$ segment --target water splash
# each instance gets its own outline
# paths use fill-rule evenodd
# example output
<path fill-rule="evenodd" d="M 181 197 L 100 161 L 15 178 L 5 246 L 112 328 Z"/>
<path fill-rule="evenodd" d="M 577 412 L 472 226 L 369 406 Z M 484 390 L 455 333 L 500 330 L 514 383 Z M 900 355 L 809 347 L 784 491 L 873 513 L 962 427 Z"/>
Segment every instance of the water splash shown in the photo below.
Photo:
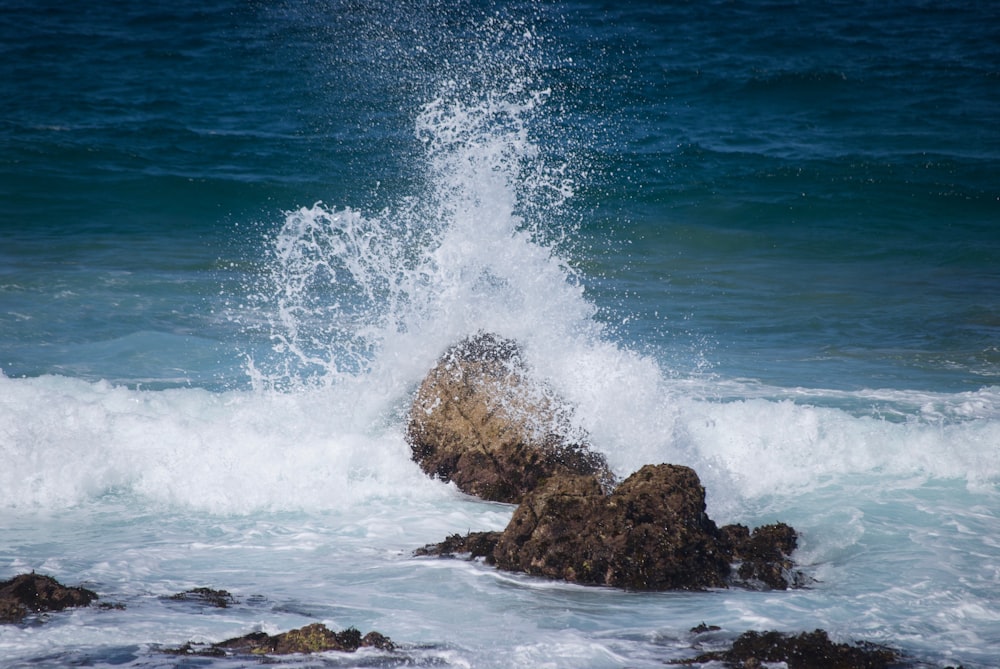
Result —
<path fill-rule="evenodd" d="M 432 99 L 418 110 L 413 129 L 424 150 L 420 163 L 411 167 L 421 175 L 419 191 L 376 213 L 318 203 L 289 212 L 265 253 L 266 279 L 253 293 L 252 307 L 266 324 L 271 347 L 267 355 L 251 354 L 248 367 L 254 386 L 280 389 L 341 383 L 346 377 L 370 374 L 380 366 L 388 348 L 395 366 L 400 350 L 407 349 L 425 365 L 450 343 L 472 332 L 489 329 L 519 339 L 561 339 L 575 332 L 600 330 L 593 320 L 595 309 L 584 297 L 582 283 L 561 252 L 575 228 L 559 215 L 573 194 L 575 178 L 569 164 L 541 151 L 535 127 L 553 93 L 530 73 L 536 38 L 529 29 L 492 19 L 481 29 L 488 37 L 516 35 L 520 46 L 476 61 L 476 77 L 443 80 Z M 498 76 L 486 89 L 475 88 L 470 81 L 481 82 L 483 70 Z"/>

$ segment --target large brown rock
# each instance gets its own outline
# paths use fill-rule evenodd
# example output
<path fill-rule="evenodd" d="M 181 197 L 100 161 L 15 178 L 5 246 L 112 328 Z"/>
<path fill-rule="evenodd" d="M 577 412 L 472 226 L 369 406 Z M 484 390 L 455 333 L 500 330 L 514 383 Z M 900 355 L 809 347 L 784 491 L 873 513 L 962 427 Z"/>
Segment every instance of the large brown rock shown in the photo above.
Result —
<path fill-rule="evenodd" d="M 487 500 L 516 503 L 545 480 L 557 475 L 592 474 L 601 485 L 610 488 L 614 480 L 603 456 L 589 449 L 586 433 L 571 426 L 572 410 L 548 388 L 530 377 L 516 343 L 493 334 L 481 333 L 450 348 L 427 375 L 418 390 L 410 411 L 407 437 L 414 459 L 428 475 L 455 483 L 460 490 Z"/>
<path fill-rule="evenodd" d="M 603 456 L 590 450 L 586 434 L 572 428 L 572 409 L 530 376 L 515 342 L 482 332 L 450 348 L 422 382 L 411 408 L 408 435 L 413 457 L 428 474 L 453 482 L 463 491 L 488 500 L 520 503 L 503 533 L 469 533 L 416 551 L 420 555 L 466 555 L 483 558 L 498 568 L 585 584 L 607 585 L 637 590 L 697 589 L 735 584 L 758 588 L 783 588 L 800 583 L 788 556 L 796 546 L 795 530 L 781 523 L 751 532 L 739 524 L 720 529 L 705 513 L 705 491 L 693 469 L 676 465 L 647 465 L 617 486 Z"/>
<path fill-rule="evenodd" d="M 554 479 L 524 499 L 498 542 L 494 555 L 498 568 L 586 584 L 605 585 L 637 590 L 697 589 L 726 586 L 730 570 L 730 556 L 714 522 L 705 513 L 705 493 L 695 472 L 687 467 L 666 464 L 645 466 L 619 485 L 609 496 L 593 477 L 579 476 Z"/>
<path fill-rule="evenodd" d="M 802 574 L 794 570 L 789 555 L 796 546 L 796 531 L 784 524 L 767 525 L 751 532 L 741 524 L 720 528 L 705 514 L 705 491 L 693 469 L 676 465 L 646 465 L 608 494 L 594 477 L 579 475 L 555 477 L 525 496 L 504 532 L 476 532 L 448 537 L 445 541 L 418 549 L 414 554 L 479 558 L 502 569 L 589 585 L 605 585 L 634 590 L 689 590 L 734 585 L 759 589 L 782 589 L 803 584 Z"/>
<path fill-rule="evenodd" d="M 667 661 L 672 665 L 696 665 L 721 663 L 734 669 L 746 669 L 759 668 L 772 663 L 782 663 L 790 669 L 886 669 L 899 666 L 900 655 L 890 648 L 873 643 L 841 644 L 832 642 L 825 630 L 817 630 L 796 635 L 789 635 L 773 631 L 762 632 L 748 631 L 738 637 L 730 650 L 705 653 L 691 660 Z"/>
<path fill-rule="evenodd" d="M 33 573 L 21 574 L 9 580 L 0 582 L 0 623 L 17 623 L 31 613 L 58 611 L 72 607 L 88 606 L 92 601 L 98 599 L 98 595 L 92 591 L 81 587 L 66 587 L 51 577 Z"/>

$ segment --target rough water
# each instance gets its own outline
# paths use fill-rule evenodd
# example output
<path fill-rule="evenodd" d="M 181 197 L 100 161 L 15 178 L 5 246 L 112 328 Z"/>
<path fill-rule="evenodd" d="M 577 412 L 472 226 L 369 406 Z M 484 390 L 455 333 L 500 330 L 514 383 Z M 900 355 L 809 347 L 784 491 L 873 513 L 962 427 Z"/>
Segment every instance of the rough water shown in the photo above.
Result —
<path fill-rule="evenodd" d="M 1000 653 L 1000 116 L 1000 15 L 986 3 L 734 3 L 602 5 L 598 3 L 229 3 L 8 3 L 1 14 L 0 217 L 0 580 L 32 570 L 90 588 L 121 608 L 85 608 L 0 627 L 0 666 L 242 667 L 248 660 L 171 657 L 163 649 L 316 623 L 386 633 L 398 649 L 281 659 L 289 666 L 650 667 L 693 655 L 691 628 L 702 622 L 723 628 L 700 643 L 723 644 L 745 630 L 828 631 L 834 640 L 884 642 L 921 666 L 995 667 Z M 413 557 L 412 550 L 456 532 L 503 529 L 513 507 L 475 500 L 420 472 L 403 437 L 409 401 L 423 376 L 449 344 L 480 329 L 518 340 L 533 372 L 576 408 L 574 417 L 620 476 L 659 461 L 692 466 L 707 489 L 708 512 L 719 524 L 788 522 L 801 533 L 795 559 L 815 582 L 802 590 L 641 593 L 576 586 L 497 571 L 479 562 Z M 240 603 L 219 610 L 168 599 L 195 586 L 225 589 Z"/>

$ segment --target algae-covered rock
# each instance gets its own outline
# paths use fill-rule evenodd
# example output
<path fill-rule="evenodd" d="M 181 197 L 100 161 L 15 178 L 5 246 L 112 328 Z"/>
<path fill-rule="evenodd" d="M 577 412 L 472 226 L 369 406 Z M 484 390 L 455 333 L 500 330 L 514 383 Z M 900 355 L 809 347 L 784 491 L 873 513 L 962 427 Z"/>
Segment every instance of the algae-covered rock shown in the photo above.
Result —
<path fill-rule="evenodd" d="M 666 464 L 644 466 L 607 495 L 593 477 L 567 477 L 554 479 L 525 498 L 502 535 L 494 554 L 498 568 L 586 584 L 613 586 L 636 590 L 696 589 L 726 586 L 730 568 L 728 555 L 719 541 L 717 525 L 705 514 L 704 490 L 692 468 Z"/>
<path fill-rule="evenodd" d="M 48 576 L 32 573 L 19 575 L 7 581 L 0 582 L 0 623 L 18 623 L 31 613 L 59 611 L 72 607 L 87 606 L 99 597 L 96 593 L 81 587 L 67 587 Z"/>
<path fill-rule="evenodd" d="M 501 536 L 501 532 L 470 532 L 465 535 L 455 534 L 449 536 L 442 542 L 435 544 L 429 544 L 413 552 L 418 556 L 435 556 L 452 557 L 460 555 L 468 556 L 469 559 L 483 558 L 488 564 L 495 564 L 494 551 Z"/>
<path fill-rule="evenodd" d="M 332 651 L 345 652 L 354 652 L 363 647 L 372 647 L 384 650 L 392 650 L 394 646 L 389 638 L 377 632 L 370 632 L 363 636 L 357 629 L 352 627 L 339 632 L 332 631 L 320 622 L 272 636 L 262 632 L 256 632 L 206 646 L 199 646 L 191 643 L 167 652 L 177 655 L 193 655 L 217 657 L 231 655 L 271 655 L 306 654 Z"/>
<path fill-rule="evenodd" d="M 172 595 L 168 599 L 172 601 L 192 602 L 217 608 L 227 608 L 238 603 L 234 596 L 226 590 L 218 590 L 205 587 L 200 587 Z"/>
<path fill-rule="evenodd" d="M 897 665 L 900 659 L 899 654 L 893 650 L 884 646 L 869 643 L 849 644 L 831 642 L 825 630 L 817 630 L 796 635 L 788 635 L 773 631 L 762 632 L 750 631 L 744 633 L 735 640 L 729 650 L 706 653 L 690 660 L 671 661 L 667 664 L 699 665 L 720 662 L 731 669 L 757 669 L 768 663 L 783 663 L 789 669 L 886 669 Z"/>
<path fill-rule="evenodd" d="M 806 581 L 805 576 L 794 568 L 794 564 L 790 556 L 797 546 L 797 534 L 793 528 L 784 523 L 778 523 L 758 527 L 752 533 L 743 525 L 731 525 L 721 528 L 723 541 L 730 553 L 730 559 L 738 564 L 734 580 L 748 587 L 760 589 L 786 589 L 790 586 L 797 587 L 804 585 Z"/>

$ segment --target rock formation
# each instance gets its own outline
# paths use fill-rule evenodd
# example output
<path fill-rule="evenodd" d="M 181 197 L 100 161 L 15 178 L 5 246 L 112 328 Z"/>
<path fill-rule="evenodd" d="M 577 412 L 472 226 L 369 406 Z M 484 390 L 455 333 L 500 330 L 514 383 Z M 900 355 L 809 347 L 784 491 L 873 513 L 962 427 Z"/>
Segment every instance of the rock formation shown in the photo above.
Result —
<path fill-rule="evenodd" d="M 586 433 L 571 427 L 572 410 L 542 384 L 530 379 L 517 343 L 488 333 L 481 333 L 449 348 L 421 384 L 411 408 L 407 435 L 414 459 L 426 473 L 446 481 L 453 481 L 460 490 L 487 500 L 516 503 L 527 493 L 552 476 L 591 474 L 604 486 L 610 487 L 614 480 L 603 456 L 589 449 Z"/>
<path fill-rule="evenodd" d="M 704 490 L 693 469 L 666 464 L 644 466 L 607 495 L 593 476 L 554 477 L 524 498 L 504 531 L 451 536 L 444 542 L 418 550 L 417 555 L 446 555 L 465 554 L 472 558 L 480 557 L 502 569 L 590 585 L 606 585 L 632 590 L 665 590 L 725 587 L 731 584 L 782 589 L 798 584 L 788 558 L 796 542 L 794 530 L 783 523 L 758 529 L 752 536 L 744 526 L 728 526 L 720 530 L 705 512 Z M 735 572 L 730 564 L 740 563 Z"/>
<path fill-rule="evenodd" d="M 196 645 L 189 643 L 179 648 L 166 652 L 176 655 L 191 655 L 219 657 L 233 655 L 283 655 L 299 653 L 313 653 L 333 651 L 346 652 L 353 652 L 363 647 L 372 647 L 391 651 L 394 647 L 390 639 L 377 632 L 370 632 L 364 636 L 354 627 L 336 633 L 322 624 L 316 623 L 273 636 L 262 632 L 256 632 L 207 646 Z"/>
<path fill-rule="evenodd" d="M 823 629 L 796 635 L 788 635 L 773 631 L 765 632 L 748 631 L 737 637 L 730 650 L 707 653 L 691 660 L 671 661 L 667 664 L 697 665 L 720 662 L 733 669 L 747 669 L 763 667 L 765 663 L 783 663 L 790 669 L 886 669 L 898 665 L 900 658 L 896 652 L 883 646 L 867 643 L 851 645 L 833 643 Z"/>
<path fill-rule="evenodd" d="M 734 584 L 761 589 L 802 585 L 803 580 L 788 557 L 796 546 L 796 531 L 784 524 L 769 525 L 753 531 L 737 524 L 720 529 L 705 513 L 705 492 L 694 470 L 675 464 L 646 465 L 618 485 L 602 456 L 589 448 L 586 435 L 571 427 L 572 409 L 530 376 L 515 342 L 482 332 L 455 345 L 445 353 L 423 381 L 411 406 L 408 437 L 413 457 L 427 474 L 455 483 L 461 490 L 488 500 L 520 504 L 503 533 L 469 533 L 417 551 L 420 555 L 468 553 L 503 569 L 585 584 L 607 585 L 637 590 L 696 589 Z"/>
<path fill-rule="evenodd" d="M 33 573 L 21 574 L 7 581 L 0 582 L 0 623 L 18 623 L 31 613 L 58 611 L 72 607 L 88 606 L 92 601 L 98 599 L 98 595 L 92 591 L 81 587 L 66 587 L 51 577 Z"/>
<path fill-rule="evenodd" d="M 227 608 L 238 603 L 234 596 L 226 590 L 218 590 L 205 587 L 199 587 L 169 596 L 167 599 L 174 601 L 189 602 L 217 608 Z"/>
<path fill-rule="evenodd" d="M 720 545 L 715 524 L 705 514 L 704 492 L 693 469 L 674 465 L 646 465 L 626 480 L 607 496 L 592 477 L 565 477 L 553 480 L 527 496 L 515 512 L 494 553 L 498 568 L 586 584 L 607 585 L 636 590 L 693 589 L 725 586 L 730 567 L 726 554 Z"/>

